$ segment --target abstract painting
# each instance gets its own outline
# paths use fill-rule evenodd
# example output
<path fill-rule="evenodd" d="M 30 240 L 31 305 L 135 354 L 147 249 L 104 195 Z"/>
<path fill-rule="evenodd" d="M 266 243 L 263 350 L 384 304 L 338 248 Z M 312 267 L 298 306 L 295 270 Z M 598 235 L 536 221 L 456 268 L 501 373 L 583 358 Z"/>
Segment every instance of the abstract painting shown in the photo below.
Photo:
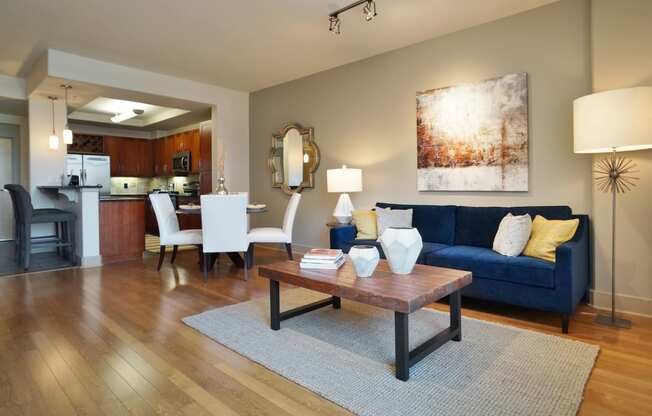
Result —
<path fill-rule="evenodd" d="M 528 191 L 528 103 L 527 76 L 524 72 L 487 80 L 475 84 L 455 86 L 430 90 L 417 93 L 417 149 L 418 191 Z"/>

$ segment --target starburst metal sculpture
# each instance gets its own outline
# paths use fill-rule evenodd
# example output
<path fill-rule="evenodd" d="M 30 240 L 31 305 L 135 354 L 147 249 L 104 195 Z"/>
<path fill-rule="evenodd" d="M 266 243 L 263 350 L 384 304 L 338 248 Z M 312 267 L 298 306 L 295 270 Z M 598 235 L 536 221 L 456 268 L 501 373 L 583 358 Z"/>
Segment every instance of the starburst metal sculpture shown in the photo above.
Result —
<path fill-rule="evenodd" d="M 638 172 L 632 160 L 617 155 L 615 148 L 610 157 L 602 159 L 597 163 L 594 171 L 596 183 L 599 189 L 603 192 L 612 194 L 612 241 L 611 247 L 612 255 L 611 270 L 612 282 L 611 311 L 610 315 L 599 314 L 596 318 L 596 322 L 605 325 L 623 328 L 631 328 L 631 321 L 616 317 L 615 310 L 615 285 L 616 265 L 615 261 L 616 255 L 616 198 L 617 194 L 627 192 L 636 186 L 635 181 L 640 179 L 632 175 Z"/>
<path fill-rule="evenodd" d="M 600 160 L 596 165 L 594 172 L 597 186 L 602 192 L 609 193 L 624 193 L 636 186 L 635 181 L 641 179 L 631 175 L 639 172 L 636 170 L 636 164 L 630 159 L 618 156 L 614 153 L 611 157 Z"/>

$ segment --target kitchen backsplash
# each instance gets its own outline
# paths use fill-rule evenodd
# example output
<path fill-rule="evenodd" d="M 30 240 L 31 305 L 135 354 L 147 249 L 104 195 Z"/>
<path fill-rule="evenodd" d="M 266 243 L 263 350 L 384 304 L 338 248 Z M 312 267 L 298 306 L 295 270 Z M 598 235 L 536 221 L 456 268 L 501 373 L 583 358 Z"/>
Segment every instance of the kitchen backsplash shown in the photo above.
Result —
<path fill-rule="evenodd" d="M 191 175 L 186 177 L 163 177 L 147 178 L 125 177 L 111 177 L 111 194 L 117 195 L 134 194 L 145 194 L 150 192 L 154 189 L 167 189 L 170 184 L 174 184 L 174 191 L 183 192 L 183 185 L 189 182 L 198 181 L 198 175 Z"/>

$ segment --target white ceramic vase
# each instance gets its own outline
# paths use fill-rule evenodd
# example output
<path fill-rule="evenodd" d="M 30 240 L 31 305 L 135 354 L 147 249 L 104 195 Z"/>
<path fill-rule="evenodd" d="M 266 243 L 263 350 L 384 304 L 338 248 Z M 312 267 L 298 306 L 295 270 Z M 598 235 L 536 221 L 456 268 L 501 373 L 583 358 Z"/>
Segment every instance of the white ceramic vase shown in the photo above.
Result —
<path fill-rule="evenodd" d="M 348 255 L 351 260 L 357 276 L 360 277 L 370 277 L 376 268 L 380 258 L 379 253 L 376 247 L 369 245 L 354 245 L 349 251 Z"/>
<path fill-rule="evenodd" d="M 391 270 L 395 274 L 408 274 L 412 271 L 423 246 L 422 239 L 416 228 L 390 227 L 384 231 L 379 240 Z"/>

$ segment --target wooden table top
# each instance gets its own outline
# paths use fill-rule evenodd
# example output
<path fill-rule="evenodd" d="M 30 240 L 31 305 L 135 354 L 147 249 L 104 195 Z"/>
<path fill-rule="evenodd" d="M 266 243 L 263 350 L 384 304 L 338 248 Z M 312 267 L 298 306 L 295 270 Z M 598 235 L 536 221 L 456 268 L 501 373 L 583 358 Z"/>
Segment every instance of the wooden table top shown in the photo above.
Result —
<path fill-rule="evenodd" d="M 372 277 L 366 278 L 358 278 L 349 259 L 339 270 L 323 270 L 301 269 L 297 261 L 286 261 L 260 266 L 259 271 L 260 276 L 339 297 L 403 313 L 411 313 L 448 295 L 470 284 L 472 280 L 472 272 L 416 264 L 413 272 L 407 275 L 396 275 L 391 272 L 386 261 L 382 259 Z"/>

